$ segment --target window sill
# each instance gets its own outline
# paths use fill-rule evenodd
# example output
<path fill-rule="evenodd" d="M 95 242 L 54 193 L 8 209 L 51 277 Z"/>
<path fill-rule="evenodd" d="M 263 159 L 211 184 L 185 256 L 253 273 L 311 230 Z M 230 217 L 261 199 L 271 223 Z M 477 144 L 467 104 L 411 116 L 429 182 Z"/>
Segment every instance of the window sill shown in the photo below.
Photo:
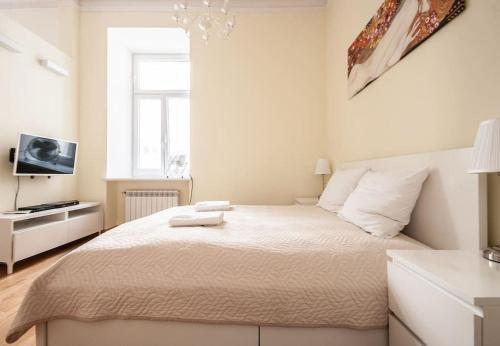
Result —
<path fill-rule="evenodd" d="M 108 182 L 117 182 L 138 181 L 142 181 L 163 182 L 186 182 L 190 181 L 190 177 L 171 178 L 159 177 L 123 177 L 117 178 L 111 177 L 107 177 L 103 179 Z"/>

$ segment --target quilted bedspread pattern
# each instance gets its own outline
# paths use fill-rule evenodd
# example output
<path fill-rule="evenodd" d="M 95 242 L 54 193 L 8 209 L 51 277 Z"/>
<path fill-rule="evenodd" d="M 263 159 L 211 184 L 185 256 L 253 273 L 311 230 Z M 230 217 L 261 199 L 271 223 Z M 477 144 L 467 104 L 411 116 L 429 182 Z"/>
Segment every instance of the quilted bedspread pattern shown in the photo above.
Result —
<path fill-rule="evenodd" d="M 239 206 L 225 213 L 225 223 L 217 227 L 200 227 L 170 228 L 167 222 L 170 216 L 190 207 L 175 208 L 122 225 L 87 243 L 64 257 L 34 281 L 22 304 L 7 336 L 7 342 L 13 342 L 34 325 L 56 319 L 72 319 L 82 321 L 96 321 L 110 319 L 135 319 L 271 326 L 324 327 L 343 327 L 359 329 L 379 328 L 387 325 L 387 310 L 386 249 L 417 249 L 421 247 L 417 242 L 403 236 L 390 239 L 379 239 L 319 208 L 307 206 Z"/>

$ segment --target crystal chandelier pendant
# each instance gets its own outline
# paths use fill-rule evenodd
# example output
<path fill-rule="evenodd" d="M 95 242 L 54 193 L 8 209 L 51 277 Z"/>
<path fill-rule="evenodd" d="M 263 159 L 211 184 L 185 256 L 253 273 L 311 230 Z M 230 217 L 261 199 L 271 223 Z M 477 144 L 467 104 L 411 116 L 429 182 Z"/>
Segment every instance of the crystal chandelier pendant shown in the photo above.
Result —
<path fill-rule="evenodd" d="M 230 9 L 230 0 L 202 0 L 202 9 L 191 9 L 189 0 L 184 0 L 174 4 L 172 18 L 177 25 L 184 30 L 189 37 L 194 30 L 198 30 L 203 40 L 208 43 L 211 37 L 215 35 L 223 39 L 227 39 L 233 31 L 236 25 L 236 20 L 235 16 Z"/>

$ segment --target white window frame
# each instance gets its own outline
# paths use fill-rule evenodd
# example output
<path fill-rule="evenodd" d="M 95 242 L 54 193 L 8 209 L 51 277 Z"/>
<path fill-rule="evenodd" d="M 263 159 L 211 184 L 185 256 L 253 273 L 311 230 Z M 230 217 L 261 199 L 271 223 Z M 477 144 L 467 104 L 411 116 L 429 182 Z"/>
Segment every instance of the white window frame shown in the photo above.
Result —
<path fill-rule="evenodd" d="M 190 62 L 189 54 L 133 54 L 133 133 L 132 150 L 133 156 L 132 160 L 133 168 L 132 170 L 134 177 L 153 177 L 170 178 L 167 174 L 167 166 L 169 155 L 169 126 L 168 122 L 169 116 L 169 109 L 168 104 L 169 98 L 185 98 L 190 99 L 190 90 L 143 90 L 139 89 L 138 68 L 138 62 L 143 61 L 186 62 Z M 160 99 L 162 110 L 161 114 L 162 124 L 162 161 L 160 170 L 148 170 L 139 168 L 139 111 L 138 107 L 140 99 Z M 188 175 L 183 177 L 170 177 L 173 178 L 188 178 Z M 190 167 L 190 162 L 187 163 Z"/>

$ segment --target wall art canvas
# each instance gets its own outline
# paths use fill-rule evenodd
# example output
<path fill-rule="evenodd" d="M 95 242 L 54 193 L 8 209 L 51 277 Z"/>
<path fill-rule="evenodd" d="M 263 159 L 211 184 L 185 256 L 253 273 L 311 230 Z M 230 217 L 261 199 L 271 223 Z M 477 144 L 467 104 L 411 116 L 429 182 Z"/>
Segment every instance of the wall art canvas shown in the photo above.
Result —
<path fill-rule="evenodd" d="M 353 97 L 408 54 L 419 45 L 465 10 L 465 0 L 385 0 L 375 15 L 348 49 L 348 89 L 349 97 Z"/>

